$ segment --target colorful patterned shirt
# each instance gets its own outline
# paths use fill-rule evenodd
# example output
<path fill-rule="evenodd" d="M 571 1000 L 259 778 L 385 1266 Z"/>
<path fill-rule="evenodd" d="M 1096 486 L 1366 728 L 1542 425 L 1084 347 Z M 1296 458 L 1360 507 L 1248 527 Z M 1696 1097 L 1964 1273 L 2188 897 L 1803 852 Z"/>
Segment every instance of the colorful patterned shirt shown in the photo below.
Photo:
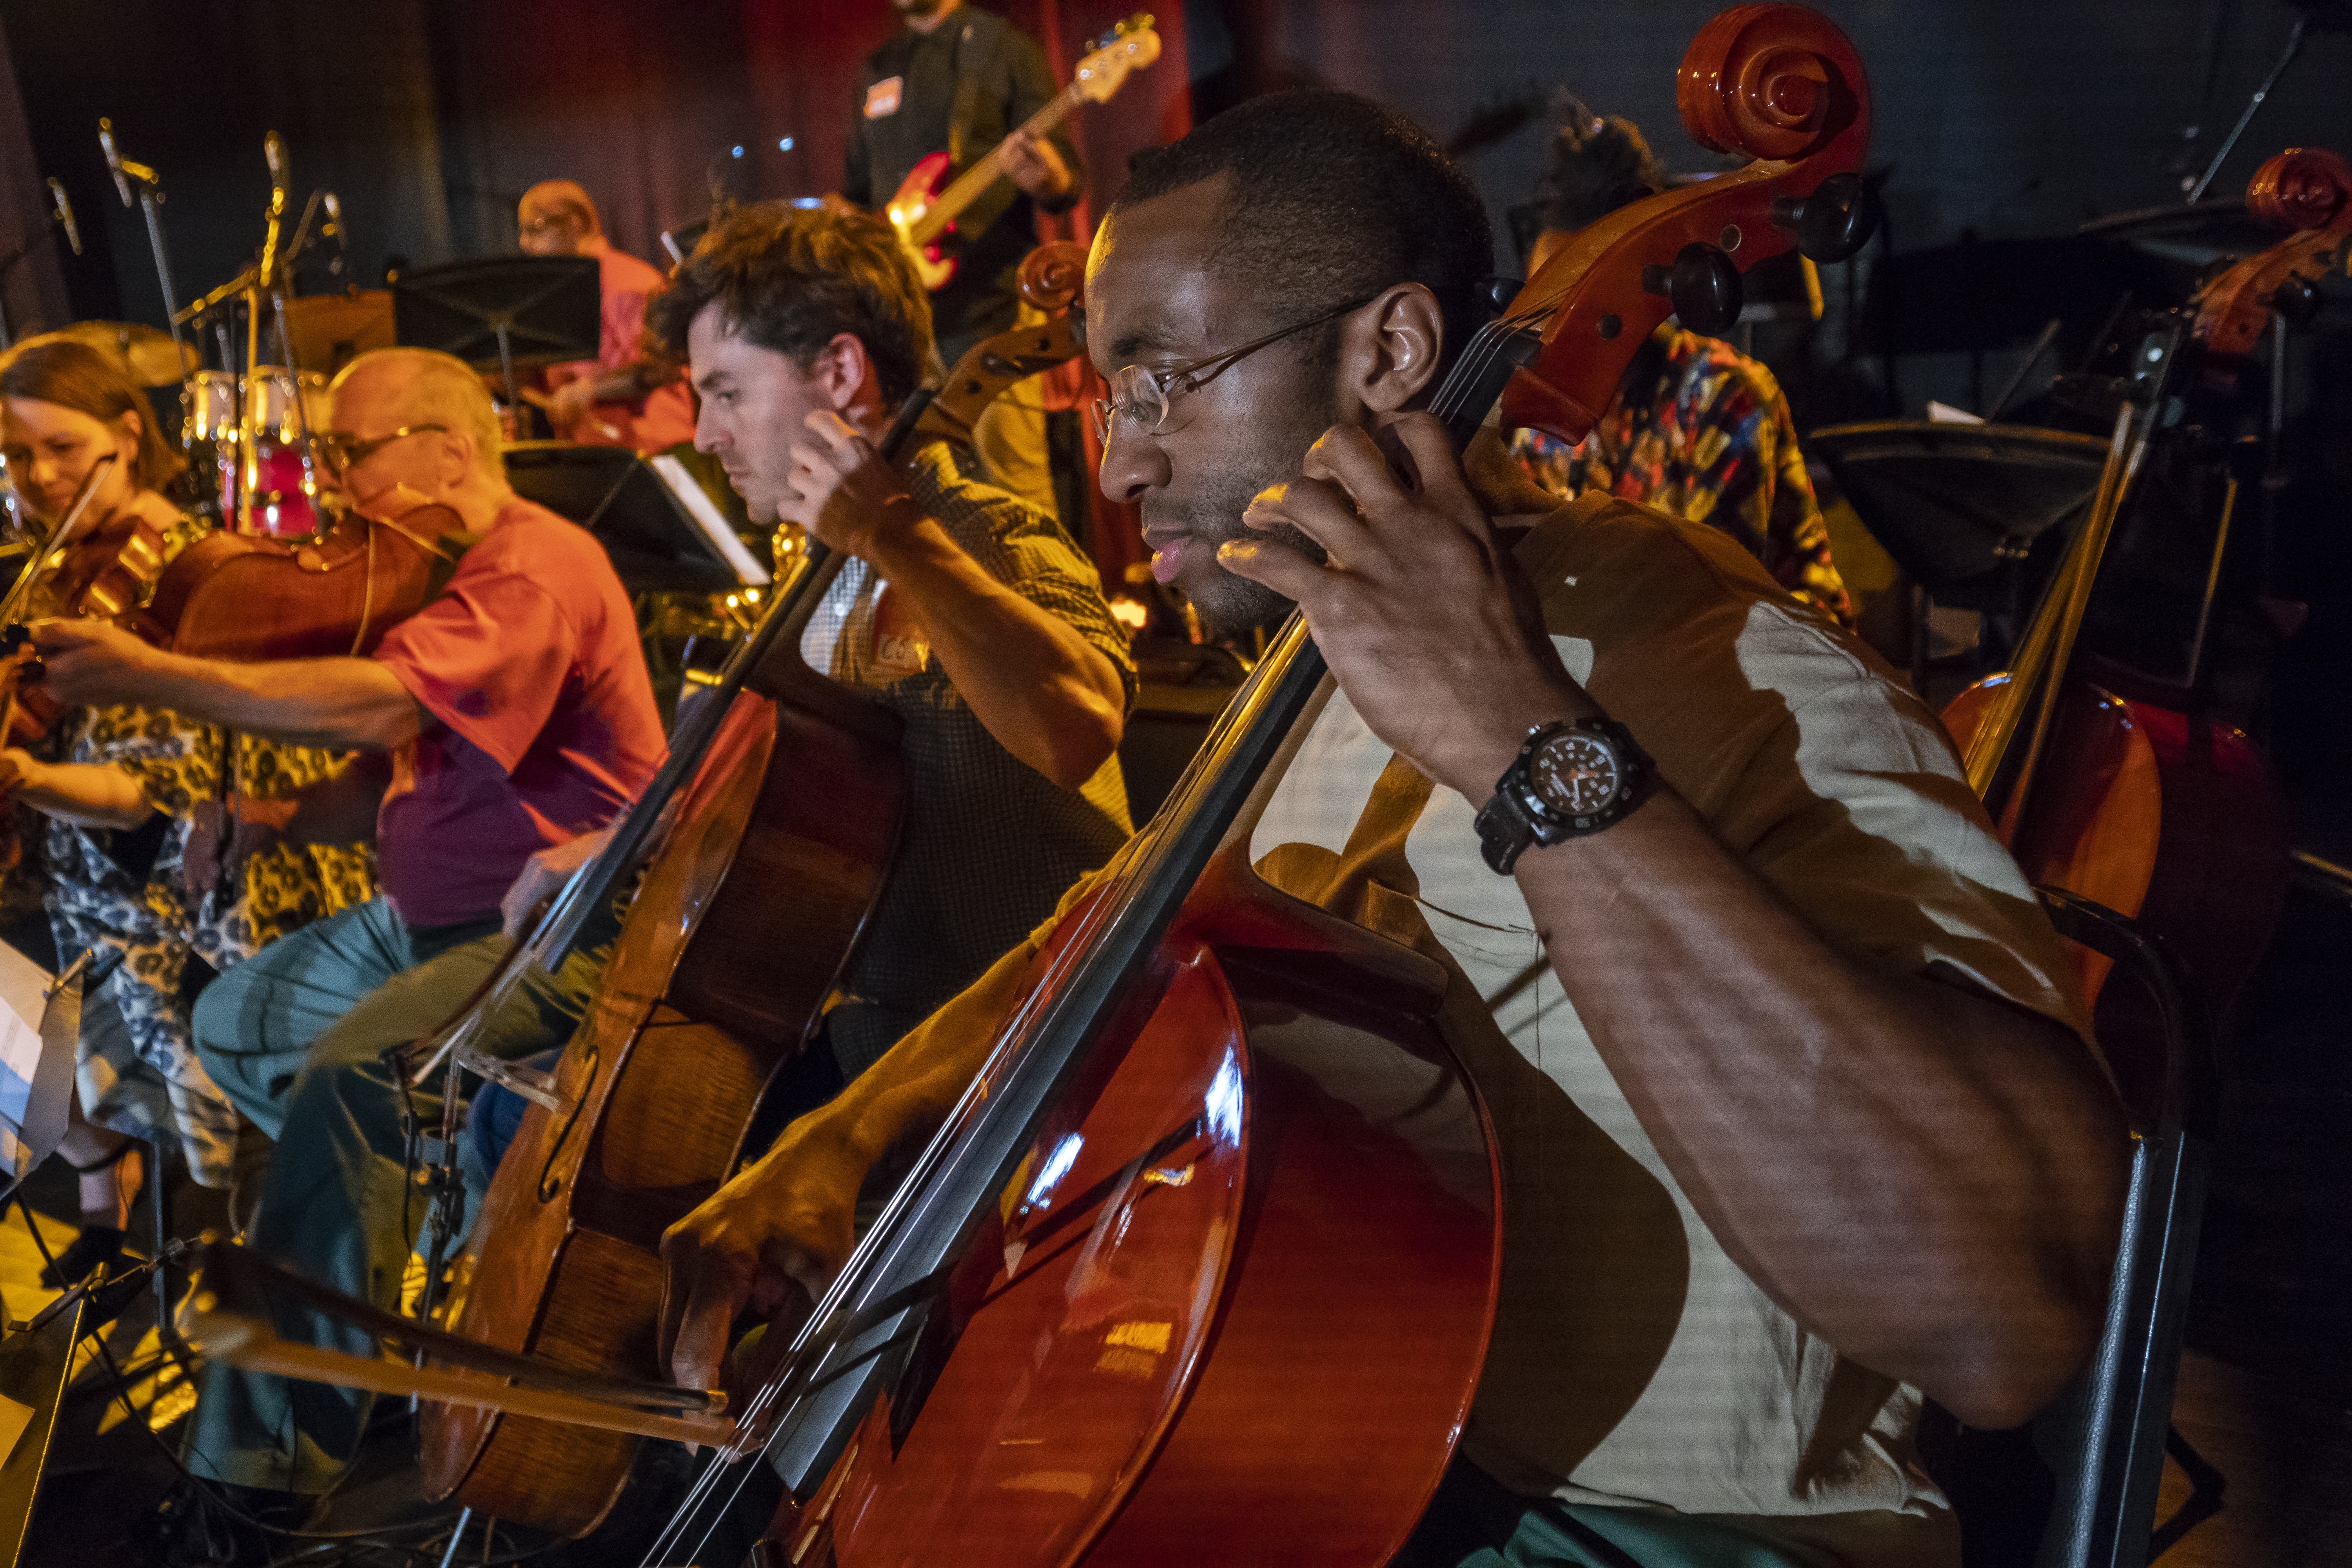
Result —
<path fill-rule="evenodd" d="M 1572 447 L 1532 428 L 1517 432 L 1511 449 L 1533 479 L 1566 500 L 1591 490 L 1644 503 L 1692 521 L 1705 522 L 1737 539 L 1793 597 L 1815 604 L 1851 627 L 1853 609 L 1831 554 L 1830 542 L 1799 447 L 1787 402 L 1769 369 L 1721 342 L 1667 324 L 1662 324 L 1628 367 L 1616 397 L 1584 441 Z"/>

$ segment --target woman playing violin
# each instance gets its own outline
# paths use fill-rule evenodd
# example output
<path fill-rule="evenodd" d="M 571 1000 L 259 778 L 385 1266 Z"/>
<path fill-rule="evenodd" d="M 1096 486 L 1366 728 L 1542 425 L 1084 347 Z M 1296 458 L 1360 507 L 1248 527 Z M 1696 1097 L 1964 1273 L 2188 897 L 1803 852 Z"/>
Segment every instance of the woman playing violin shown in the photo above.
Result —
<path fill-rule="evenodd" d="M 190 957 L 224 969 L 278 935 L 371 896 L 372 860 L 365 846 L 304 846 L 282 841 L 275 805 L 345 765 L 340 753 L 268 743 L 153 709 L 95 705 L 67 710 L 44 737 L 0 750 L 0 787 L 48 819 L 41 846 L 48 881 L 43 895 L 61 964 L 89 952 L 71 1124 L 61 1151 L 81 1172 L 82 1235 L 51 1271 L 56 1283 L 72 1282 L 117 1255 L 141 1177 L 140 1139 L 169 1128 L 200 1184 L 227 1186 L 237 1143 L 237 1116 L 201 1068 L 188 1039 Z M 78 343 L 28 346 L 0 367 L 0 452 L 23 506 L 45 531 L 67 512 L 95 467 L 110 453 L 57 574 L 36 590 L 35 613 L 91 613 L 80 587 L 118 562 L 147 581 L 197 529 L 162 491 L 183 464 L 162 438 L 145 394 L 105 356 Z M 142 530 L 151 546 L 123 543 Z"/>

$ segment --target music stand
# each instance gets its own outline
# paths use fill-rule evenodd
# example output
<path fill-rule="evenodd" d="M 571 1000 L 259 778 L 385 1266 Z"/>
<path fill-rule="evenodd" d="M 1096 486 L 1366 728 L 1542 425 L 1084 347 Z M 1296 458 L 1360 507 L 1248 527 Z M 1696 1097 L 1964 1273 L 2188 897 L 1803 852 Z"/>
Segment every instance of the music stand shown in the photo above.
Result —
<path fill-rule="evenodd" d="M 533 366 L 598 358 L 601 347 L 602 316 L 601 267 L 595 258 L 580 257 L 512 257 L 475 259 L 404 272 L 392 282 L 394 335 L 398 344 L 442 350 L 483 369 L 499 366 L 509 396 L 514 395 L 516 364 Z"/>
<path fill-rule="evenodd" d="M 681 462 L 666 455 L 645 460 L 625 447 L 529 441 L 504 448 L 509 481 L 520 495 L 587 529 L 604 544 L 624 585 L 632 593 L 667 591 L 714 593 L 766 584 L 770 574 L 735 534 L 720 510 Z"/>
<path fill-rule="evenodd" d="M 1824 462 L 1864 525 L 1895 561 L 1940 604 L 1985 611 L 2004 610 L 2014 595 L 2017 568 L 2037 541 L 2087 506 L 2100 477 L 2108 443 L 2096 437 L 2034 426 L 1880 421 L 1822 428 L 1807 437 L 1806 447 Z"/>
<path fill-rule="evenodd" d="M 89 1290 L 77 1287 L 34 1321 L 28 1328 L 9 1333 L 0 1343 L 0 1396 L 18 1406 L 8 1425 L 22 1421 L 0 1467 L 0 1566 L 14 1568 L 22 1553 L 72 1363 L 72 1348 L 79 1338 Z"/>

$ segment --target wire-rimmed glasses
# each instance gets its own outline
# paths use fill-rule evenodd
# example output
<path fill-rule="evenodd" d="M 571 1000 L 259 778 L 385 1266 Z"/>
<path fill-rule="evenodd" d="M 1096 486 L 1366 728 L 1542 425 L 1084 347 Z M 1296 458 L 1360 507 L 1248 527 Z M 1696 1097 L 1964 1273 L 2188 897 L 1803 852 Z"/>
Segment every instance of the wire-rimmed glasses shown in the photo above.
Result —
<path fill-rule="evenodd" d="M 1194 391 L 1247 355 L 1281 340 L 1352 311 L 1378 297 L 1376 293 L 1360 298 L 1234 348 L 1181 364 L 1155 369 L 1139 364 L 1124 365 L 1110 376 L 1108 398 L 1095 399 L 1089 408 L 1097 438 L 1107 447 L 1114 416 L 1126 420 L 1143 437 L 1160 436 L 1181 427 L 1168 423 L 1175 399 Z"/>

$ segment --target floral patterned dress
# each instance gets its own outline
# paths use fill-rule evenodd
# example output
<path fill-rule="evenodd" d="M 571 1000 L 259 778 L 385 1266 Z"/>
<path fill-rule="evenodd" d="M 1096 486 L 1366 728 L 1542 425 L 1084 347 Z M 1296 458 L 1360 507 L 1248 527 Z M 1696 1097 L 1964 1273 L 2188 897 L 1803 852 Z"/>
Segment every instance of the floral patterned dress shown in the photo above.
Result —
<path fill-rule="evenodd" d="M 338 772 L 348 761 L 340 753 L 264 742 L 158 710 L 105 706 L 71 711 L 53 742 L 58 762 L 113 764 L 130 775 L 165 822 L 159 830 L 107 830 L 47 820 L 44 846 L 49 881 L 45 900 L 62 965 L 88 951 L 119 1014 L 121 1033 L 85 1027 L 76 1076 L 85 1113 L 97 1124 L 143 1137 L 167 1126 L 179 1137 L 195 1179 L 205 1185 L 227 1185 L 236 1140 L 236 1113 L 201 1067 L 191 1043 L 187 966 L 192 954 L 225 970 L 278 936 L 373 896 L 373 852 L 368 847 L 272 845 L 249 857 L 236 875 L 201 894 L 190 889 L 184 868 L 189 837 L 199 803 L 222 800 L 233 746 L 233 789 L 257 798 L 281 798 Z"/>
<path fill-rule="evenodd" d="M 1668 324 L 1662 324 L 1629 365 L 1617 395 L 1585 440 L 1572 447 L 1531 428 L 1517 431 L 1511 450 L 1535 480 L 1565 499 L 1595 489 L 1712 526 L 1738 539 L 1793 596 L 1819 605 L 1850 627 L 1853 608 L 1831 554 L 1830 541 L 1800 450 L 1787 402 L 1769 370 L 1725 343 Z"/>

